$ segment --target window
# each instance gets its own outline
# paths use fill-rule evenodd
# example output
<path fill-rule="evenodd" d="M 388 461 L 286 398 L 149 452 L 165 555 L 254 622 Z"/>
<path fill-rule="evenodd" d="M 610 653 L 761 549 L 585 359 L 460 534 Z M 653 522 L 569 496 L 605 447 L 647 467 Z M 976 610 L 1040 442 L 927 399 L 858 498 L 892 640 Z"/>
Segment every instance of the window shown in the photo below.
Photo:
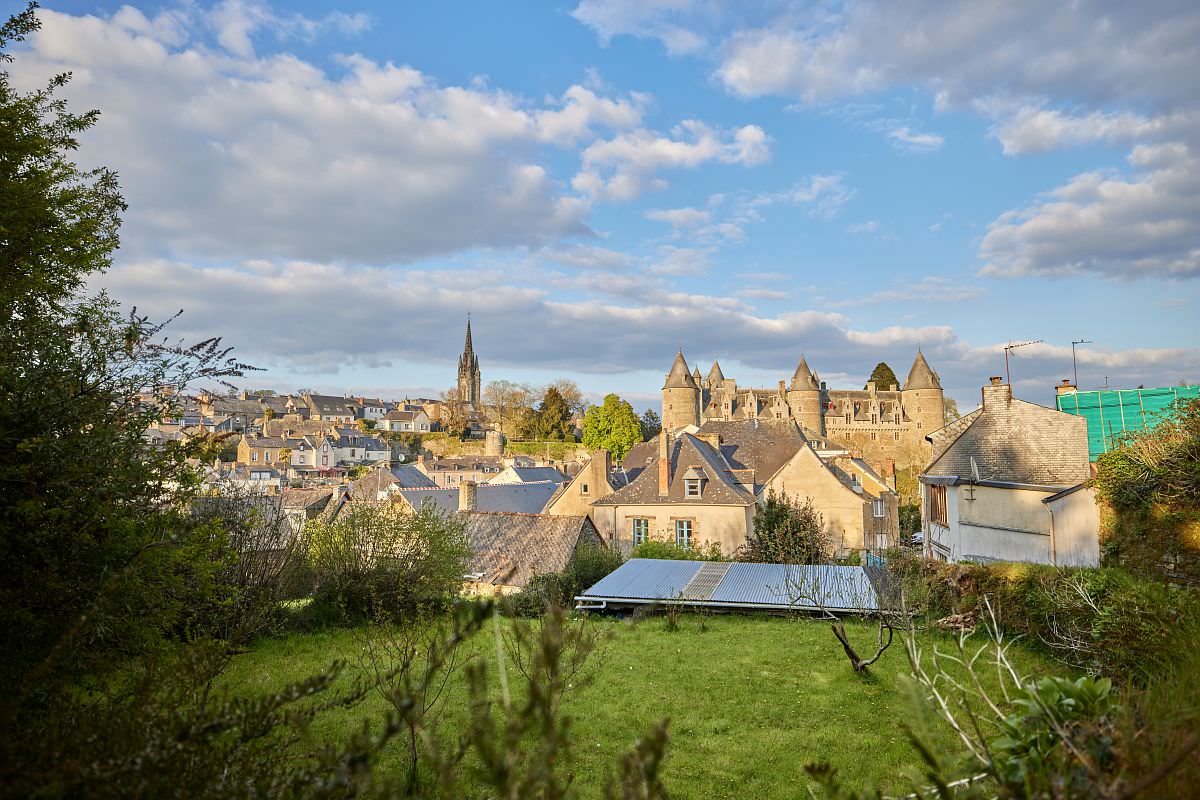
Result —
<path fill-rule="evenodd" d="M 872 502 L 872 510 L 874 518 L 883 518 L 886 514 L 886 508 L 885 501 L 881 499 L 874 499 Z"/>
<path fill-rule="evenodd" d="M 846 415 L 845 413 L 845 424 L 850 424 L 851 420 L 851 414 L 847 413 Z"/>
<path fill-rule="evenodd" d="M 632 532 L 633 544 L 636 546 L 642 544 L 648 540 L 649 520 L 646 518 L 632 518 Z"/>
<path fill-rule="evenodd" d="M 586 482 L 581 485 L 581 495 L 589 495 L 589 486 Z"/>
<path fill-rule="evenodd" d="M 929 518 L 932 523 L 948 528 L 947 495 L 947 490 L 945 486 L 928 486 L 928 496 L 930 507 L 929 514 Z"/>
<path fill-rule="evenodd" d="M 259 459 L 259 454 L 257 451 L 253 451 L 252 454 L 252 459 L 251 457 L 252 462 L 257 462 Z"/>
<path fill-rule="evenodd" d="M 323 454 L 322 459 L 322 465 L 327 467 L 328 463 L 328 456 Z"/>
<path fill-rule="evenodd" d="M 675 529 L 676 545 L 681 548 L 690 549 L 692 541 L 693 527 L 692 519 L 677 519 L 675 522 Z"/>
<path fill-rule="evenodd" d="M 701 483 L 700 479 L 694 478 L 690 478 L 685 481 L 685 496 L 691 498 L 696 498 L 701 496 Z"/>

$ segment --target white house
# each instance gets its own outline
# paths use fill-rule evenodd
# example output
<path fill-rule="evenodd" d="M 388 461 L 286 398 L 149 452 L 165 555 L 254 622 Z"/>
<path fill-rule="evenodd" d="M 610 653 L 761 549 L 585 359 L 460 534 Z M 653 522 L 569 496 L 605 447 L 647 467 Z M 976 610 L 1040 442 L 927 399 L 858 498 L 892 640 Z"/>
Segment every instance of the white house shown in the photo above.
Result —
<path fill-rule="evenodd" d="M 325 468 L 337 466 L 337 457 L 333 442 L 330 437 L 322 436 L 306 436 L 301 439 L 300 444 L 292 448 L 290 463 L 293 466 L 317 468 Z"/>
<path fill-rule="evenodd" d="M 360 464 L 391 460 L 391 451 L 389 445 L 379 438 L 365 434 L 356 429 L 338 429 L 336 437 L 332 441 L 337 463 Z"/>
<path fill-rule="evenodd" d="M 424 410 L 418 406 L 408 406 L 408 407 L 388 412 L 378 420 L 376 427 L 381 430 L 396 432 L 430 432 L 431 420 Z"/>
<path fill-rule="evenodd" d="M 924 543 L 928 557 L 946 561 L 1013 561 L 1074 566 L 1095 566 L 1099 561 L 1098 521 L 1093 492 L 1081 488 L 1090 476 L 1086 420 L 1012 397 L 1010 386 L 993 377 L 991 385 L 983 387 L 981 408 L 925 437 L 933 444 L 933 459 L 920 476 Z"/>

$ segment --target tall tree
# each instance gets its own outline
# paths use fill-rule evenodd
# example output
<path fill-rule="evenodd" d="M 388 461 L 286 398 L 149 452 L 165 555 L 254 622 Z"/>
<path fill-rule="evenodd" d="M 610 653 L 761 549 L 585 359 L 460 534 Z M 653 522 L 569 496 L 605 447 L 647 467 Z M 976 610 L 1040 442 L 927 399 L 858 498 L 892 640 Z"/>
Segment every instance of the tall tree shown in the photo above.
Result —
<path fill-rule="evenodd" d="M 449 389 L 442 393 L 441 401 L 438 405 L 440 415 L 438 421 L 442 430 L 455 437 L 460 438 L 464 437 L 469 429 L 469 421 L 465 412 L 464 405 L 459 399 L 457 389 Z"/>
<path fill-rule="evenodd" d="M 7 649 L 0 676 L 7 686 L 37 663 L 43 676 L 72 662 L 84 666 L 116 648 L 133 653 L 191 624 L 187 618 L 210 601 L 220 536 L 181 513 L 198 478 L 188 459 L 215 454 L 216 449 L 197 439 L 153 449 L 141 436 L 151 423 L 177 410 L 180 393 L 192 380 L 230 378 L 243 370 L 214 339 L 188 346 L 165 339 L 162 325 L 122 311 L 104 295 L 85 295 L 86 279 L 110 266 L 124 204 L 114 174 L 106 169 L 81 170 L 71 159 L 79 137 L 99 119 L 96 111 L 74 115 L 54 93 L 68 82 L 66 74 L 25 95 L 15 89 L 6 70 L 0 70 L 0 275 L 0 439 L 0 554 L 6 569 L 0 588 L 0 639 Z M 36 30 L 39 24 L 32 7 L 0 26 L 0 66 L 12 60 L 6 47 Z"/>
<path fill-rule="evenodd" d="M 607 394 L 601 405 L 589 408 L 584 418 L 583 433 L 583 444 L 590 449 L 601 448 L 609 449 L 617 459 L 623 458 L 631 447 L 642 440 L 641 426 L 638 417 L 630 404 L 615 394 Z"/>
<path fill-rule="evenodd" d="M 501 431 L 511 437 L 520 435 L 518 430 L 524 423 L 536 400 L 536 392 L 527 384 L 520 384 L 505 380 L 490 381 L 483 390 L 484 402 L 490 421 L 498 425 Z"/>
<path fill-rule="evenodd" d="M 573 440 L 573 428 L 571 424 L 571 411 L 567 402 L 552 384 L 546 391 L 540 406 L 532 416 L 532 438 L 539 440 L 564 441 Z"/>
<path fill-rule="evenodd" d="M 642 439 L 644 441 L 648 441 L 652 439 L 660 433 L 662 428 L 660 416 L 652 409 L 647 409 L 640 419 L 640 424 Z"/>
<path fill-rule="evenodd" d="M 943 401 L 944 419 L 944 423 L 948 424 L 961 418 L 956 399 L 948 397 L 944 397 Z"/>
<path fill-rule="evenodd" d="M 566 402 L 572 416 L 584 414 L 589 404 L 584 398 L 581 390 L 575 381 L 564 378 L 560 378 L 551 383 L 548 388 L 554 388 Z"/>
<path fill-rule="evenodd" d="M 896 376 L 892 369 L 884 362 L 879 362 L 873 370 L 867 382 L 874 382 L 877 390 L 881 391 L 898 390 L 900 385 Z"/>

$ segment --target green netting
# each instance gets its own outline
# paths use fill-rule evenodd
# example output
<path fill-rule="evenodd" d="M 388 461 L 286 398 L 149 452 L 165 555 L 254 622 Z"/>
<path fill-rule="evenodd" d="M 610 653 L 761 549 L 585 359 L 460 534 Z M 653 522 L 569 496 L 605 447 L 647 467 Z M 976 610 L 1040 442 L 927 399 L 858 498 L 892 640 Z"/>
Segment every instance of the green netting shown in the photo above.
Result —
<path fill-rule="evenodd" d="M 1179 386 L 1145 389 L 1085 391 L 1057 395 L 1056 402 L 1058 410 L 1084 417 L 1087 421 L 1090 460 L 1094 461 L 1102 454 L 1114 448 L 1123 432 L 1151 429 L 1161 421 L 1163 413 L 1178 399 L 1191 399 L 1200 396 L 1200 386 Z"/>

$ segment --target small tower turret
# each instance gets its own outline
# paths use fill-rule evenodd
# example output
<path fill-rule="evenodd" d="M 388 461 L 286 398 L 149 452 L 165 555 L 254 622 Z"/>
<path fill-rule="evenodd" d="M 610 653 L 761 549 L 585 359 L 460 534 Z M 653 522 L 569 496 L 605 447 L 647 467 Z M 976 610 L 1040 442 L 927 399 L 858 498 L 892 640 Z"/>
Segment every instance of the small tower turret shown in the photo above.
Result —
<path fill-rule="evenodd" d="M 820 389 L 803 355 L 802 355 L 787 391 L 787 400 L 792 418 L 800 425 L 817 433 L 823 434 Z"/>
<path fill-rule="evenodd" d="M 687 426 L 700 424 L 700 409 L 701 391 L 680 350 L 666 378 L 663 389 L 662 414 L 662 426 L 664 431 L 673 433 Z"/>
<path fill-rule="evenodd" d="M 937 375 L 932 369 L 919 349 L 902 390 L 901 397 L 905 415 L 916 423 L 921 437 L 944 426 L 944 394 Z"/>

